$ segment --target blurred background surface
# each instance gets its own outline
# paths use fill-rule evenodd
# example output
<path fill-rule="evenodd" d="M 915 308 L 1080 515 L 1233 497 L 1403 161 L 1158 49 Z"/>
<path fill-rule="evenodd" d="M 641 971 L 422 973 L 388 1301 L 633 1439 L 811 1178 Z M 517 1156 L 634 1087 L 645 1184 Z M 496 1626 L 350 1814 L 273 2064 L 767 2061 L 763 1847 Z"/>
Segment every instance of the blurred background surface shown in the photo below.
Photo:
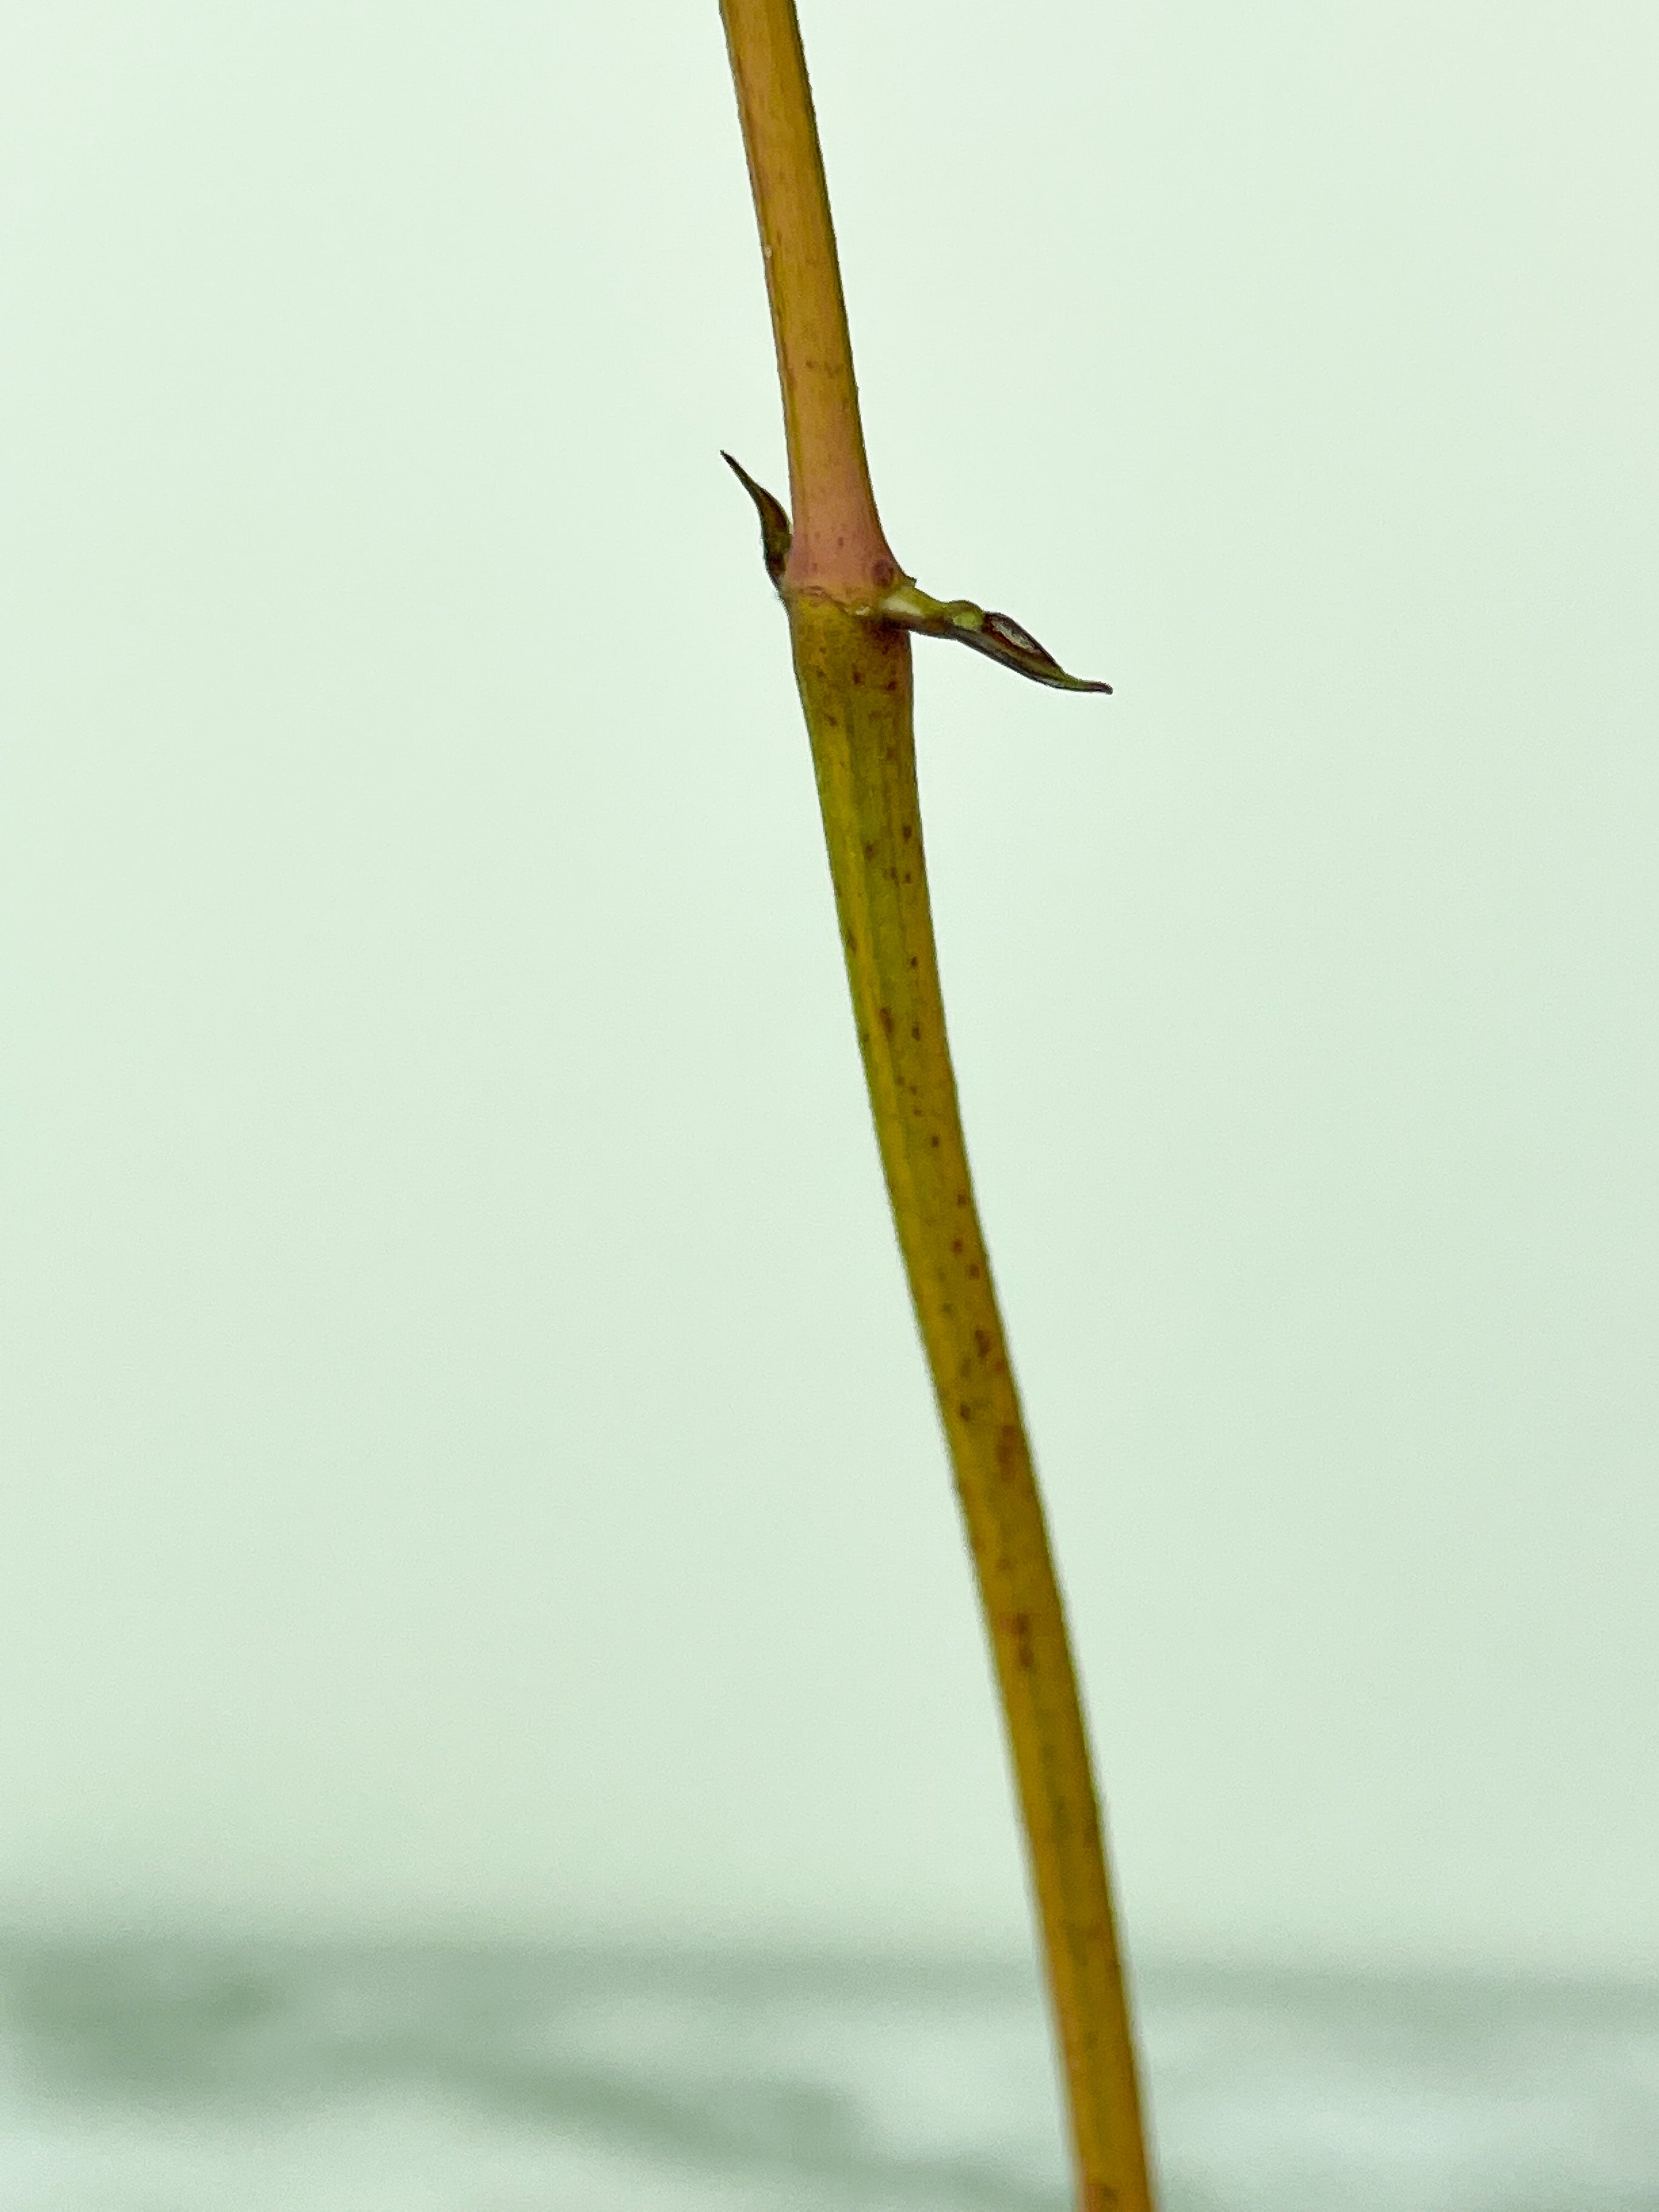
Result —
<path fill-rule="evenodd" d="M 224 1945 L 150 1941 L 13 1945 L 0 1960 L 6 2082 L 0 2093 L 0 2202 L 15 2212 L 1060 2212 L 1068 2198 L 1037 1991 L 1027 1972 L 982 1960 L 669 1949 L 548 1951 L 530 1947 Z M 1659 2167 L 1659 1993 L 1603 1987 L 1188 1969 L 1147 1976 L 1142 2024 L 1171 2212 L 1650 2212 Z"/>
<path fill-rule="evenodd" d="M 0 19 L 0 214 L 5 228 L 0 756 L 5 1540 L 0 1552 L 0 1920 L 18 2081 L 0 2204 L 129 2206 L 377 2202 L 349 2162 L 397 2138 L 387 2207 L 599 2203 L 635 2152 L 562 2114 L 706 2110 L 711 2142 L 872 2142 L 985 2204 L 1054 2201 L 1020 1864 L 954 1510 L 885 1218 L 845 1005 L 809 770 L 752 522 L 721 445 L 781 491 L 781 437 L 744 174 L 714 4 L 526 8 L 503 0 L 64 0 Z M 803 7 L 890 535 L 922 583 L 1010 609 L 1109 702 L 1005 681 L 973 656 L 924 651 L 918 690 L 924 787 L 947 991 L 982 1194 L 1067 1580 L 1182 2205 L 1659 2205 L 1653 256 L 1659 18 L 1641 5 Z M 459 2011 L 516 2081 L 561 2082 L 543 2113 L 561 2148 L 514 2148 L 540 2090 L 473 2094 Z M 876 2082 L 949 2079 L 939 2120 L 893 2118 Z M 796 1996 L 726 1996 L 725 1960 L 799 1975 Z M 614 2032 L 574 1958 L 629 1961 Z M 747 2203 L 714 2164 L 664 2202 Z M 497 2179 L 466 2177 L 471 2130 L 496 2128 Z"/>

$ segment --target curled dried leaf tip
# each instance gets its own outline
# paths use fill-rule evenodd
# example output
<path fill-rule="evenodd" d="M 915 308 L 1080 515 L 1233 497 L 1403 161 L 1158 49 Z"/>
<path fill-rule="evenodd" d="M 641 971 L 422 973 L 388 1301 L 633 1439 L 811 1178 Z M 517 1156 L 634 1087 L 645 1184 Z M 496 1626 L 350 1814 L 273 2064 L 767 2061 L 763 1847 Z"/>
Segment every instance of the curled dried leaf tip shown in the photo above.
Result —
<path fill-rule="evenodd" d="M 748 493 L 756 507 L 761 523 L 763 564 L 775 587 L 780 589 L 792 542 L 792 526 L 788 513 L 775 497 L 751 477 L 734 457 L 722 450 L 722 457 Z"/>
<path fill-rule="evenodd" d="M 959 641 L 1034 681 L 1058 689 L 1110 694 L 1111 684 L 1078 678 L 1067 673 L 1042 644 L 1011 617 L 963 599 L 940 602 L 925 592 L 911 578 L 903 578 L 880 599 L 858 612 L 921 634 Z M 730 453 L 721 455 L 752 499 L 761 522 L 763 563 L 773 585 L 782 595 L 784 574 L 792 541 L 791 519 L 781 502 L 749 475 Z"/>

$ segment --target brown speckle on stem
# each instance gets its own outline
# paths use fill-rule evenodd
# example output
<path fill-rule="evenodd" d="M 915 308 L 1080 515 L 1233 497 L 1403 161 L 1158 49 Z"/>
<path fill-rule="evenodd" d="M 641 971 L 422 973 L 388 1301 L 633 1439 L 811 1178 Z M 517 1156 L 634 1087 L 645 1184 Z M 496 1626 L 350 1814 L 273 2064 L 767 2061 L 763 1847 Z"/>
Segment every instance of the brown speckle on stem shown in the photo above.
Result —
<path fill-rule="evenodd" d="M 1152 2212 L 1139 2114 L 1134 2061 L 1085 1735 L 1039 1494 L 992 1284 L 982 1255 L 946 1039 L 921 847 L 911 713 L 909 617 L 887 612 L 902 575 L 883 532 L 869 479 L 823 166 L 793 0 L 721 0 L 763 251 L 789 453 L 792 536 L 780 580 L 810 735 L 859 1038 L 896 1227 L 941 1413 L 1000 1682 L 1065 2078 L 1079 2212 Z M 913 627 L 957 636 L 1045 683 L 1080 689 L 1009 618 L 912 594 Z M 957 1395 L 967 1360 L 973 1397 Z"/>

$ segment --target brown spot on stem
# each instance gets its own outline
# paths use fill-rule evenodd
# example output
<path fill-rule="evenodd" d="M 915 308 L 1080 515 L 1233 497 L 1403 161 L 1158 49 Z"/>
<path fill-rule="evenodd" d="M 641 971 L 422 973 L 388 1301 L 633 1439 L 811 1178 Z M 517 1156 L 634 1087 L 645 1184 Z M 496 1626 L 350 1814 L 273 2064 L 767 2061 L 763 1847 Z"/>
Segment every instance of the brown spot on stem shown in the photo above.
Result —
<path fill-rule="evenodd" d="M 894 1024 L 892 1014 L 887 1007 L 884 1006 L 878 1009 L 878 1017 L 884 1034 L 890 1040 L 893 1034 Z"/>

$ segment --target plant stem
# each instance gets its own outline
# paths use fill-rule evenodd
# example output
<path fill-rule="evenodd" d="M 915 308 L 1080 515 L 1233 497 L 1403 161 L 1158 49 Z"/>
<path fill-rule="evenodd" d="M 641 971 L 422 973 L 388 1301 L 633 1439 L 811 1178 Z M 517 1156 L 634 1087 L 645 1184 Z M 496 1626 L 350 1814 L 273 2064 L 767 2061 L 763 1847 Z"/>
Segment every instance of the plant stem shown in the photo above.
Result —
<path fill-rule="evenodd" d="M 888 1192 L 974 1558 L 1012 1754 L 1067 2094 L 1079 2212 L 1152 2212 L 1131 2032 L 1087 1741 L 1044 1518 L 971 1183 L 948 1045 L 922 850 L 913 732 L 910 636 L 867 611 L 900 572 L 881 531 L 868 477 L 829 205 L 793 0 L 721 0 L 766 262 L 788 440 L 796 532 L 782 581 L 799 686 L 809 728 L 849 983 Z"/>
<path fill-rule="evenodd" d="M 762 243 L 785 416 L 793 534 L 786 589 L 820 591 L 849 604 L 877 595 L 900 576 L 877 514 L 866 457 L 833 227 L 799 24 L 792 0 L 721 0 Z"/>

